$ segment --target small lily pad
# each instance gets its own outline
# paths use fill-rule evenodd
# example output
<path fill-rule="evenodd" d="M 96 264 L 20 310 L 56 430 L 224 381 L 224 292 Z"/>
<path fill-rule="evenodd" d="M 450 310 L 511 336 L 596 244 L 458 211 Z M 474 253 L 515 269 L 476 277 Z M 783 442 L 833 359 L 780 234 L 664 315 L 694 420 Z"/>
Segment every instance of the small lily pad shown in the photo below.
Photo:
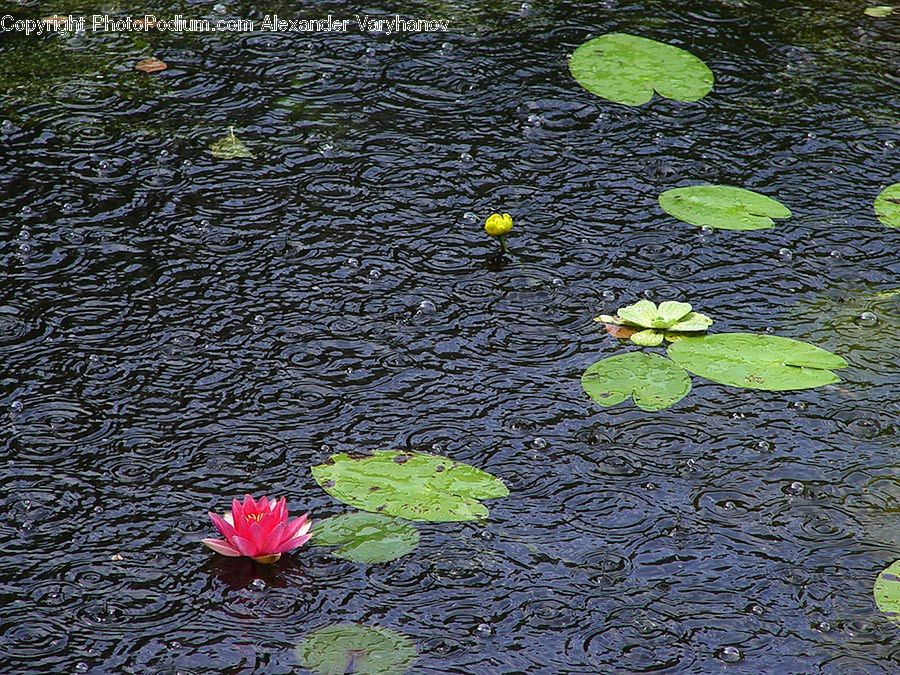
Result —
<path fill-rule="evenodd" d="M 847 363 L 842 357 L 804 342 L 776 336 L 745 333 L 724 333 L 683 339 L 668 346 L 668 355 L 673 361 L 692 373 L 722 384 L 739 387 L 772 391 L 804 389 L 835 383 L 841 381 L 831 370 L 847 367 Z"/>
<path fill-rule="evenodd" d="M 418 521 L 447 522 L 482 519 L 488 517 L 488 509 L 477 500 L 504 497 L 510 493 L 501 480 L 477 468 L 436 455 L 390 451 L 379 451 L 372 455 L 351 455 L 343 453 L 332 455 L 327 462 L 312 468 L 313 477 L 332 497 L 361 510 Z"/>
<path fill-rule="evenodd" d="M 900 626 L 900 559 L 879 573 L 875 582 L 873 592 L 877 607 L 882 612 L 892 621 Z"/>
<path fill-rule="evenodd" d="M 309 633 L 296 647 L 296 656 L 300 664 L 317 675 L 345 675 L 349 673 L 356 675 L 398 675 L 406 672 L 415 660 L 417 653 L 412 641 L 406 636 L 386 628 L 349 623 L 344 623 L 325 627 Z"/>
<path fill-rule="evenodd" d="M 895 9 L 893 6 L 872 6 L 864 9 L 864 14 L 871 17 L 880 18 L 886 17 L 892 14 Z"/>
<path fill-rule="evenodd" d="M 228 132 L 227 136 L 215 142 L 210 146 L 210 150 L 214 157 L 220 159 L 253 158 L 254 156 L 246 146 L 236 137 L 233 127 L 229 126 Z"/>
<path fill-rule="evenodd" d="M 594 319 L 606 324 L 609 330 L 609 326 L 626 326 L 635 329 L 624 337 L 641 346 L 658 346 L 665 340 L 672 342 L 685 336 L 682 334 L 698 333 L 704 331 L 713 323 L 712 319 L 702 314 L 692 311 L 692 306 L 688 303 L 672 301 L 663 301 L 658 305 L 648 300 L 641 300 L 633 304 L 619 309 L 616 316 L 602 315 Z"/>
<path fill-rule="evenodd" d="M 719 185 L 698 185 L 667 190 L 659 196 L 658 201 L 663 210 L 674 217 L 690 224 L 720 229 L 741 231 L 767 229 L 775 226 L 774 218 L 788 218 L 792 215 L 789 209 L 775 200 L 758 193 L 738 187 Z"/>
<path fill-rule="evenodd" d="M 645 411 L 656 411 L 670 407 L 683 398 L 691 389 L 691 382 L 688 373 L 670 360 L 658 355 L 639 352 L 631 352 L 604 359 L 593 364 L 582 374 L 581 383 L 584 390 L 593 400 L 603 406 L 613 406 L 633 397 L 635 404 Z"/>
<path fill-rule="evenodd" d="M 895 183 L 884 189 L 876 198 L 874 204 L 874 208 L 879 221 L 886 226 L 896 228 L 900 228 L 900 183 Z"/>
<path fill-rule="evenodd" d="M 381 563 L 394 560 L 410 553 L 419 544 L 419 533 L 415 527 L 396 519 L 371 513 L 360 512 L 339 515 L 316 521 L 313 530 L 311 544 L 337 547 L 332 553 L 337 557 L 359 563 Z"/>
<path fill-rule="evenodd" d="M 645 104 L 652 99 L 654 90 L 662 97 L 690 103 L 703 98 L 713 88 L 714 74 L 703 61 L 685 50 L 650 39 L 623 33 L 611 33 L 590 40 L 577 48 L 569 61 L 570 72 L 578 83 L 593 94 L 615 102 L 633 106 Z"/>

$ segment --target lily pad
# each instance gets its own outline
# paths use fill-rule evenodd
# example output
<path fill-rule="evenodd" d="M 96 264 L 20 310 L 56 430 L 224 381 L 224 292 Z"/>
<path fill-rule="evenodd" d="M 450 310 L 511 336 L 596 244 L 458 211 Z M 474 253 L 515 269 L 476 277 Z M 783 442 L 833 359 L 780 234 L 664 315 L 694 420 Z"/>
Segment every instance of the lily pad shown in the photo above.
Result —
<path fill-rule="evenodd" d="M 410 553 L 419 544 L 419 534 L 416 528 L 404 522 L 377 514 L 361 512 L 357 513 L 343 514 L 316 521 L 311 540 L 314 545 L 331 546 L 338 547 L 331 553 L 340 558 L 359 563 L 379 563 L 391 561 Z"/>
<path fill-rule="evenodd" d="M 900 228 L 900 183 L 895 183 L 884 189 L 876 198 L 874 204 L 874 208 L 879 221 L 886 226 L 896 228 Z"/>
<path fill-rule="evenodd" d="M 390 451 L 380 451 L 372 455 L 351 455 L 343 453 L 334 455 L 325 463 L 312 468 L 313 477 L 330 495 L 343 502 L 362 510 L 418 521 L 447 522 L 482 519 L 488 516 L 488 509 L 477 500 L 504 497 L 510 493 L 501 480 L 477 468 L 436 455 Z"/>
<path fill-rule="evenodd" d="M 828 351 L 803 342 L 777 336 L 743 333 L 724 333 L 683 339 L 668 346 L 668 355 L 672 360 L 690 372 L 719 383 L 739 387 L 772 391 L 804 389 L 835 383 L 841 381 L 831 370 L 847 367 L 847 363 L 843 358 Z"/>
<path fill-rule="evenodd" d="M 886 17 L 892 14 L 895 9 L 893 6 L 872 6 L 864 9 L 864 14 L 871 17 L 880 18 Z"/>
<path fill-rule="evenodd" d="M 636 303 L 619 309 L 616 316 L 602 315 L 594 319 L 610 326 L 624 326 L 636 328 L 625 337 L 640 346 L 658 346 L 665 340 L 672 342 L 683 337 L 682 333 L 696 333 L 704 331 L 713 323 L 712 319 L 702 314 L 692 311 L 692 306 L 687 303 L 672 301 L 664 301 L 658 306 L 649 300 L 641 300 Z"/>
<path fill-rule="evenodd" d="M 654 411 L 667 408 L 681 400 L 691 390 L 691 382 L 687 372 L 670 360 L 658 355 L 639 352 L 632 352 L 604 359 L 593 364 L 583 373 L 581 380 L 582 387 L 593 400 L 603 406 L 612 406 L 633 397 L 635 404 L 643 410 Z"/>
<path fill-rule="evenodd" d="M 900 624 L 900 559 L 880 573 L 875 581 L 873 592 L 877 607 L 882 612 L 893 622 Z"/>
<path fill-rule="evenodd" d="M 650 101 L 655 90 L 660 96 L 684 102 L 692 102 L 703 98 L 713 88 L 714 74 L 703 61 L 685 50 L 650 39 L 623 33 L 611 33 L 590 40 L 577 48 L 569 61 L 570 72 L 578 83 L 593 94 L 615 102 L 633 106 L 641 105 Z"/>
<path fill-rule="evenodd" d="M 215 142 L 210 146 L 210 150 L 214 157 L 220 159 L 253 158 L 254 156 L 246 146 L 238 139 L 234 133 L 234 129 L 230 125 L 227 136 Z"/>
<path fill-rule="evenodd" d="M 349 623 L 344 623 L 325 627 L 308 634 L 298 645 L 295 652 L 300 665 L 318 675 L 343 675 L 350 673 L 357 675 L 398 675 L 406 672 L 415 660 L 417 653 L 412 641 L 406 636 L 386 628 Z"/>
<path fill-rule="evenodd" d="M 775 226 L 774 218 L 788 218 L 792 215 L 789 209 L 777 201 L 758 193 L 738 187 L 719 185 L 698 185 L 667 190 L 659 196 L 658 201 L 663 210 L 674 217 L 690 224 L 719 229 L 742 231 L 768 229 Z"/>

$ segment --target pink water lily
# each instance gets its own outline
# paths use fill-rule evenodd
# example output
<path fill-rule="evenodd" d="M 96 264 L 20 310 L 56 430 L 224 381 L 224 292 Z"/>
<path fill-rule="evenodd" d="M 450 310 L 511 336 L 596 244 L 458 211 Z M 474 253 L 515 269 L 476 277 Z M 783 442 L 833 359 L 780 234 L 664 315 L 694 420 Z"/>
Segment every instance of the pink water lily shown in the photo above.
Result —
<path fill-rule="evenodd" d="M 217 530 L 224 536 L 225 540 L 209 538 L 201 540 L 207 547 L 223 555 L 231 557 L 249 557 L 260 563 L 274 563 L 286 552 L 303 545 L 310 537 L 311 522 L 305 514 L 289 521 L 285 497 L 273 501 L 264 496 L 257 502 L 251 495 L 245 495 L 243 503 L 235 499 L 232 503 L 232 510 L 221 516 L 209 511 L 209 516 Z"/>

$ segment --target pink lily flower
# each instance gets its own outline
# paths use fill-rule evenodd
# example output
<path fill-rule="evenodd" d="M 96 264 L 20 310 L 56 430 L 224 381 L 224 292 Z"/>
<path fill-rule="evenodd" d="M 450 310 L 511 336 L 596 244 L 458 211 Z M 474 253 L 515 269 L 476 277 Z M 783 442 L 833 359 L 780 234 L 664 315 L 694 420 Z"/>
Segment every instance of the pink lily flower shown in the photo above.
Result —
<path fill-rule="evenodd" d="M 232 510 L 221 516 L 210 511 L 209 516 L 217 530 L 224 536 L 225 540 L 209 538 L 201 540 L 207 547 L 223 555 L 231 557 L 249 557 L 258 562 L 268 564 L 276 562 L 283 553 L 303 545 L 312 535 L 308 533 L 312 524 L 307 514 L 289 521 L 285 497 L 272 501 L 263 496 L 258 502 L 248 493 L 242 503 L 235 499 L 232 503 Z"/>

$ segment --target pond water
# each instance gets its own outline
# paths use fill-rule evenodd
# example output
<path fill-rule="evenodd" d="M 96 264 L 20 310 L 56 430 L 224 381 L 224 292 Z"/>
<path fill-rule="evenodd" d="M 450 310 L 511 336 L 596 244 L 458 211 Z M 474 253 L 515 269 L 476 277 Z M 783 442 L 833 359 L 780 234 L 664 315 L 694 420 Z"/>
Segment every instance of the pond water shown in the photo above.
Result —
<path fill-rule="evenodd" d="M 900 556 L 897 459 L 898 241 L 871 211 L 876 194 L 897 179 L 898 19 L 863 16 L 864 3 L 830 2 L 534 2 L 274 3 L 265 12 L 247 3 L 119 4 L 118 12 L 261 18 L 274 10 L 288 18 L 393 13 L 452 21 L 448 34 L 100 34 L 0 37 L 0 132 L 3 283 L 0 287 L 0 472 L 2 476 L 0 654 L 4 671 L 105 673 L 302 672 L 293 649 L 308 632 L 342 621 L 383 626 L 410 637 L 419 654 L 412 673 L 770 672 L 889 673 L 900 665 L 899 629 L 876 610 L 870 589 L 878 572 Z M 482 522 L 421 524 L 419 548 L 397 561 L 367 566 L 336 559 L 327 549 L 306 546 L 269 569 L 215 556 L 197 542 L 213 532 L 205 513 L 244 493 L 283 495 L 315 519 L 349 510 L 318 487 L 309 471 L 332 453 L 380 449 L 433 452 L 482 468 L 505 480 L 510 491 Z M 686 300 L 716 319 L 716 331 L 770 331 L 829 349 L 849 360 L 840 384 L 799 392 L 741 391 L 694 377 L 694 391 L 673 408 L 648 414 L 629 403 L 601 409 L 582 392 L 578 377 L 593 361 L 632 349 L 607 336 L 591 318 L 642 298 Z M 613 30 L 641 35 L 691 50 L 715 71 L 715 90 L 696 104 L 659 99 L 639 108 L 609 103 L 583 90 L 568 73 L 566 59 L 584 40 Z M 704 231 L 664 214 L 655 200 L 666 189 L 700 182 L 740 185 L 779 199 L 794 215 L 768 231 Z M 512 255 L 500 259 L 481 226 L 493 210 L 513 214 Z M 253 159 L 216 160 L 208 150 L 232 125 Z M 168 70 L 148 76 L 132 68 L 150 53 L 168 62 Z M 47 15 L 46 3 L 3 3 L 21 18 Z M 73 2 L 52 12 L 91 13 L 103 6 Z"/>

